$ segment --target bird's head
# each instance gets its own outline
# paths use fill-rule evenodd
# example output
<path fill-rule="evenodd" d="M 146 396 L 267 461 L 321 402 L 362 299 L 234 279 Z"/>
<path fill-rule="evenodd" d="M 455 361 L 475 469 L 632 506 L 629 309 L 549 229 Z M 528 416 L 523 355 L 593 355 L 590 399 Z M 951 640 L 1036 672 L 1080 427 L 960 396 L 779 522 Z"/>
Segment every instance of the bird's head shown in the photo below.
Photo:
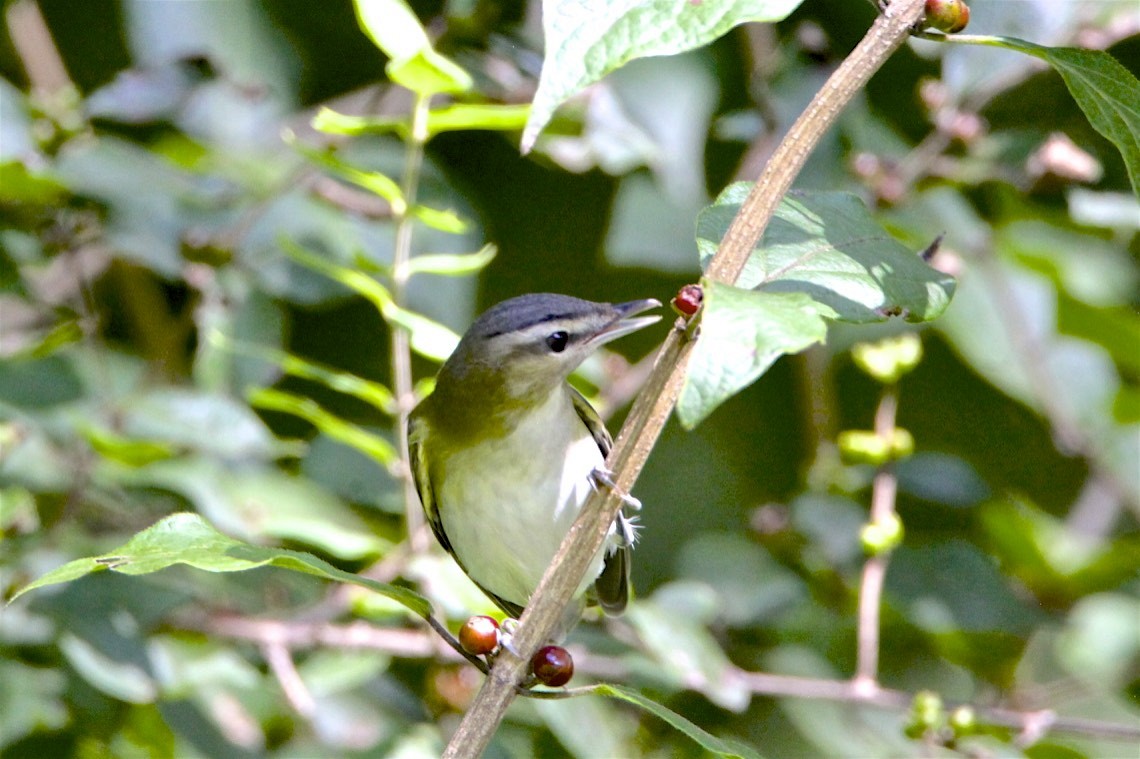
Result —
<path fill-rule="evenodd" d="M 482 314 L 467 331 L 441 373 L 441 379 L 478 384 L 481 380 L 495 382 L 508 399 L 523 399 L 547 395 L 594 351 L 604 344 L 660 320 L 660 316 L 637 316 L 643 312 L 661 306 L 657 300 L 647 299 L 618 304 L 592 302 L 564 295 L 542 293 L 526 295 L 503 301 Z"/>

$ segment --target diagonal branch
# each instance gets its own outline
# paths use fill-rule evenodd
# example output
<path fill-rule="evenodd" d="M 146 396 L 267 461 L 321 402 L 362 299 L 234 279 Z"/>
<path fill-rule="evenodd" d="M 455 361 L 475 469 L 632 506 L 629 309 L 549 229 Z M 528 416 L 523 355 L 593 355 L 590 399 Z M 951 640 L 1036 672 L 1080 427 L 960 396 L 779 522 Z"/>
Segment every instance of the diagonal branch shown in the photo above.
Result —
<path fill-rule="evenodd" d="M 517 655 L 509 651 L 500 656 L 446 750 L 444 757 L 476 757 L 482 755 L 514 697 L 515 687 L 524 678 L 531 655 L 549 637 L 621 507 L 621 494 L 630 492 L 673 408 L 681 388 L 693 342 L 680 325 L 668 335 L 647 383 L 631 411 L 606 463 L 615 474 L 616 489 L 599 491 L 591 497 L 565 539 L 523 614 L 513 641 Z M 802 114 L 772 156 L 724 238 L 706 274 L 709 280 L 734 283 L 777 207 L 816 144 L 869 79 L 904 42 L 923 15 L 923 0 L 895 0 L 875 21 L 865 37 L 828 80 Z"/>

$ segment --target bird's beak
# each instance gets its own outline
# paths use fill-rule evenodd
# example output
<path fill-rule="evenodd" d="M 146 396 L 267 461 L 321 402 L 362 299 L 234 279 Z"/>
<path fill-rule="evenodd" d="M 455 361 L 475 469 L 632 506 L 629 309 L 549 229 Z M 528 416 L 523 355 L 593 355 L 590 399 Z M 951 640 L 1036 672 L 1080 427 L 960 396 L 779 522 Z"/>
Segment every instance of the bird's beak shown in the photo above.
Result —
<path fill-rule="evenodd" d="M 596 345 L 601 345 L 654 323 L 660 320 L 660 315 L 638 317 L 636 315 L 648 310 L 660 307 L 661 303 L 655 299 L 645 299 L 613 305 L 614 319 L 601 329 L 592 341 Z"/>

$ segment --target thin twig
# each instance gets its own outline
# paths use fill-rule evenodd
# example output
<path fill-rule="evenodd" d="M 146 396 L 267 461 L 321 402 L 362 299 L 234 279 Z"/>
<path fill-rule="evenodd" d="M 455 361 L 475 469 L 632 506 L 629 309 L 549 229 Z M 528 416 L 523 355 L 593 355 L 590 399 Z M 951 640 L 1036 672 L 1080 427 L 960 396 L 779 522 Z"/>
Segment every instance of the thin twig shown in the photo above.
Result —
<path fill-rule="evenodd" d="M 35 0 L 18 0 L 9 6 L 5 14 L 8 27 L 11 33 L 10 39 L 24 68 L 34 93 L 50 101 L 62 93 L 75 90 L 40 9 Z"/>
<path fill-rule="evenodd" d="M 860 589 L 857 622 L 857 661 L 853 684 L 867 693 L 878 689 L 877 677 L 880 635 L 880 610 L 882 593 L 890 555 L 885 549 L 868 558 L 864 566 Z M 881 467 L 873 479 L 870 515 L 871 524 L 885 524 L 895 517 L 897 481 L 893 465 L 889 462 Z M 875 415 L 874 432 L 882 441 L 889 441 L 894 433 L 897 410 L 897 389 L 893 384 L 885 387 Z"/>
<path fill-rule="evenodd" d="M 415 205 L 425 146 L 429 137 L 428 124 L 431 96 L 417 94 L 412 106 L 412 120 L 401 186 L 404 202 L 396 214 L 398 220 L 392 266 L 391 285 L 393 301 L 398 308 L 405 308 L 414 221 L 412 210 Z M 394 425 L 394 435 L 398 442 L 398 448 L 405 457 L 408 449 L 407 432 L 407 419 L 415 403 L 412 380 L 409 331 L 394 323 L 391 327 L 391 365 L 397 409 Z M 400 473 L 404 494 L 407 531 L 414 553 L 420 553 L 427 548 L 426 537 L 422 531 L 423 517 L 410 469 L 405 465 Z"/>
<path fill-rule="evenodd" d="M 294 663 L 289 649 L 279 642 L 263 644 L 261 648 L 263 656 L 282 688 L 287 700 L 296 712 L 307 719 L 312 717 L 316 710 L 316 701 L 301 677 Z"/>
<path fill-rule="evenodd" d="M 223 614 L 208 617 L 204 620 L 180 619 L 178 627 L 256 643 L 277 677 L 281 651 L 317 648 L 363 649 L 380 651 L 403 658 L 438 659 L 448 662 L 461 662 L 460 654 L 438 649 L 433 636 L 420 629 L 404 629 L 380 627 L 360 620 L 342 624 L 327 622 L 302 622 L 295 619 L 265 619 Z M 754 672 L 733 668 L 726 675 L 758 695 L 826 700 L 862 704 L 896 710 L 909 709 L 916 695 L 900 690 L 880 688 L 866 690 L 852 680 L 833 680 Z M 1018 710 L 996 707 L 970 705 L 982 723 L 1025 731 L 1026 726 L 1038 727 L 1048 718 L 1049 731 L 1086 735 L 1109 740 L 1140 740 L 1140 726 L 1058 716 L 1047 710 Z M 630 673 L 622 660 L 592 654 L 576 647 L 572 651 L 577 670 L 583 674 L 614 679 L 627 677 Z M 552 691 L 521 691 L 520 695 L 543 699 L 560 699 L 589 694 L 595 690 L 594 685 Z M 947 710 L 966 704 L 948 703 Z"/>
<path fill-rule="evenodd" d="M 914 701 L 915 694 L 899 690 L 880 688 L 868 690 L 853 680 L 831 680 L 735 670 L 733 676 L 753 693 L 762 695 L 823 700 L 861 704 L 896 710 L 909 708 Z M 949 711 L 960 706 L 970 706 L 977 716 L 979 723 L 1018 730 L 1025 736 L 1033 735 L 1037 741 L 1047 732 L 1061 732 L 1090 736 L 1109 740 L 1132 741 L 1140 740 L 1140 725 L 1129 725 L 1075 717 L 1062 717 L 1047 709 L 1026 711 L 951 702 L 944 707 Z"/>
<path fill-rule="evenodd" d="M 549 637 L 621 507 L 621 493 L 629 493 L 677 400 L 693 343 L 683 329 L 674 329 L 666 339 L 647 384 L 627 419 L 606 464 L 615 474 L 616 488 L 611 492 L 598 491 L 587 502 L 525 609 L 513 641 L 516 651 L 501 655 L 445 751 L 445 757 L 478 757 L 486 749 L 514 696 L 514 686 L 522 681 L 531 654 Z M 923 0 L 896 0 L 878 17 L 862 41 L 825 84 L 779 145 L 727 232 L 706 274 L 710 280 L 734 283 L 775 210 L 816 144 L 850 101 L 897 48 L 901 46 L 923 14 Z"/>

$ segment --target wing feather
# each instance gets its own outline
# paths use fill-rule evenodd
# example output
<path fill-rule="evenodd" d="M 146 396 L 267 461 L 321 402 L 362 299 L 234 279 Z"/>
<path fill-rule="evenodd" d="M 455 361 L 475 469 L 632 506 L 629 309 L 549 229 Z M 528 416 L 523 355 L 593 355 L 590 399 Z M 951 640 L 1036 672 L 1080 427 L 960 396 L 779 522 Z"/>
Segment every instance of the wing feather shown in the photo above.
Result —
<path fill-rule="evenodd" d="M 630 572 L 632 557 L 632 546 L 627 542 L 606 556 L 602 571 L 594 584 L 593 591 L 597 601 L 606 613 L 615 616 L 622 613 L 627 606 L 630 594 Z M 612 437 L 597 412 L 577 390 L 571 388 L 571 397 L 576 412 L 595 440 L 604 458 L 608 456 L 613 444 Z M 617 518 L 623 523 L 619 525 L 619 532 L 623 535 L 633 535 L 633 528 L 626 524 L 627 516 L 620 512 Z"/>

